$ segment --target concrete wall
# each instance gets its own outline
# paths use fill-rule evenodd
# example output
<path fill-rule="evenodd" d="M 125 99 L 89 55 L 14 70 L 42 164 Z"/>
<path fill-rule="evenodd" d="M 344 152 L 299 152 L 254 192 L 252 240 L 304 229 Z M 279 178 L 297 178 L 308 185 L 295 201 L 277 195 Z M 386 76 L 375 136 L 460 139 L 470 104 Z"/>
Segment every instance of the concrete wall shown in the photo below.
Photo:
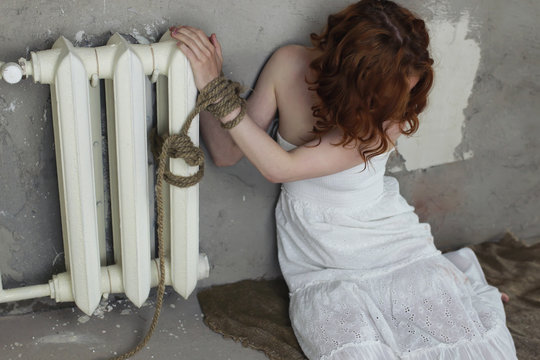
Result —
<path fill-rule="evenodd" d="M 540 125 L 538 100 L 540 55 L 539 4 L 536 0 L 431 1 L 402 2 L 421 15 L 432 28 L 438 76 L 431 107 L 424 120 L 427 130 L 416 138 L 400 141 L 404 150 L 389 163 L 392 174 L 400 180 L 403 195 L 415 206 L 422 221 L 430 222 L 437 244 L 443 249 L 497 238 L 508 229 L 524 239 L 540 234 Z M 275 48 L 288 43 L 308 44 L 308 33 L 321 30 L 328 14 L 344 7 L 349 1 L 297 0 L 231 0 L 225 2 L 213 0 L 144 1 L 108 0 L 70 1 L 66 0 L 26 1 L 3 0 L 0 4 L 0 61 L 14 61 L 32 51 L 49 48 L 61 34 L 80 46 L 103 45 L 114 31 L 131 35 L 134 39 L 154 41 L 172 24 L 188 24 L 216 33 L 224 48 L 225 74 L 251 87 L 261 67 Z M 0 84 L 0 269 L 5 287 L 46 282 L 54 273 L 64 270 L 49 88 L 26 80 L 17 85 Z M 268 183 L 246 160 L 233 167 L 219 170 L 209 162 L 201 188 L 201 248 L 208 254 L 213 265 L 211 278 L 201 282 L 202 286 L 245 278 L 272 277 L 279 273 L 276 257 L 273 211 L 279 187 Z"/>

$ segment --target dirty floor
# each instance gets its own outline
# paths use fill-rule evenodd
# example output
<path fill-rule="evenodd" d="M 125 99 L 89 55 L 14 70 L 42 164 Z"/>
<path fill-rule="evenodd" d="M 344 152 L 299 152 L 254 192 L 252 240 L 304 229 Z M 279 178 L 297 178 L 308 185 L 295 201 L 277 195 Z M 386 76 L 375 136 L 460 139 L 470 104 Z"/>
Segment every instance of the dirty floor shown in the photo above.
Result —
<path fill-rule="evenodd" d="M 144 336 L 152 319 L 155 303 L 155 295 L 151 295 L 149 300 L 139 309 L 126 300 L 116 300 L 111 296 L 108 301 L 103 301 L 91 317 L 87 316 L 76 308 L 69 308 L 18 315 L 0 316 L 0 360 L 30 359 L 34 360 L 49 359 L 62 360 L 66 359 L 104 360 L 129 350 Z M 209 330 L 203 322 L 200 307 L 194 294 L 187 301 L 168 288 L 157 329 L 146 348 L 130 359 L 137 360 L 149 359 L 162 360 L 177 359 L 194 360 L 264 360 L 268 358 L 262 353 L 245 347 Z"/>

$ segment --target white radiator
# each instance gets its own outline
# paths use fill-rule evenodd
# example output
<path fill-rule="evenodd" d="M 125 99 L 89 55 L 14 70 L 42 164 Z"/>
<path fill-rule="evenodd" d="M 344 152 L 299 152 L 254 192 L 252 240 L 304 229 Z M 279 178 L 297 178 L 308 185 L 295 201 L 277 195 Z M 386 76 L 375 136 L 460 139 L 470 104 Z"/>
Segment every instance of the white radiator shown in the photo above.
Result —
<path fill-rule="evenodd" d="M 20 59 L 18 64 L 0 62 L 2 77 L 9 83 L 18 82 L 23 75 L 33 76 L 35 82 L 50 84 L 54 125 L 54 130 L 66 272 L 53 276 L 48 284 L 9 289 L 2 289 L 0 281 L 0 303 L 38 297 L 49 296 L 59 302 L 72 301 L 85 313 L 91 315 L 98 305 L 101 297 L 113 293 L 124 293 L 137 306 L 141 306 L 148 297 L 150 288 L 159 284 L 159 259 L 152 259 L 153 177 L 148 161 L 147 98 L 148 94 L 147 75 L 156 85 L 157 123 L 159 135 L 179 133 L 185 119 L 195 104 L 197 92 L 189 63 L 167 32 L 160 42 L 148 45 L 131 45 L 119 34 L 112 35 L 106 46 L 91 48 L 76 48 L 64 37 L 59 38 L 50 50 L 31 52 L 31 60 Z M 166 260 L 165 281 L 186 299 L 194 289 L 198 279 L 208 277 L 209 265 L 206 256 L 199 253 L 198 185 L 183 189 L 171 187 L 164 182 L 166 209 L 164 233 Z M 105 79 L 105 90 L 110 182 L 111 213 L 115 265 L 106 265 L 105 221 L 101 123 L 100 79 Z M 172 173 L 186 176 L 198 171 L 180 159 L 171 159 L 169 165 Z M 189 134 L 194 144 L 198 144 L 198 119 L 194 120 Z"/>

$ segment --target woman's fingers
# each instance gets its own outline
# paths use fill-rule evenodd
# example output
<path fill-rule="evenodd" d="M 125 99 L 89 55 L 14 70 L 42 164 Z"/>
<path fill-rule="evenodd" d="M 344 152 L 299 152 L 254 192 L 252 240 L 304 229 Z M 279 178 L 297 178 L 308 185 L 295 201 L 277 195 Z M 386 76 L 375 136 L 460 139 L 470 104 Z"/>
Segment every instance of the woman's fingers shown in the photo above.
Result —
<path fill-rule="evenodd" d="M 199 48 L 199 53 L 207 56 L 216 55 L 221 62 L 223 61 L 222 52 L 221 46 L 217 40 L 217 36 L 213 33 L 209 38 L 202 30 L 187 26 L 182 26 L 178 27 L 170 27 L 171 35 L 174 38 L 178 40 L 182 40 L 182 35 L 189 37 Z"/>
<path fill-rule="evenodd" d="M 209 39 L 206 34 L 202 30 L 188 26 L 183 26 L 182 29 L 193 38 L 197 37 L 200 41 L 200 43 L 204 46 L 210 51 L 214 50 L 214 48 L 209 40 Z"/>
<path fill-rule="evenodd" d="M 193 72 L 196 85 L 199 90 L 203 89 L 209 82 L 218 77 L 221 72 L 222 63 L 221 48 L 214 35 L 208 38 L 203 31 L 192 27 L 184 26 L 170 28 L 171 35 L 174 39 L 178 40 L 177 45 L 178 47 L 190 61 Z"/>
<path fill-rule="evenodd" d="M 188 38 L 192 41 L 186 44 L 196 46 L 197 46 L 199 53 L 207 57 L 211 57 L 214 48 L 206 36 L 206 35 L 202 36 L 199 34 L 200 30 L 198 31 L 195 29 L 185 26 L 184 26 L 177 30 L 177 38 L 182 41 L 187 38 Z"/>
<path fill-rule="evenodd" d="M 185 35 L 181 34 L 179 34 L 177 38 L 179 42 L 184 44 L 191 49 L 196 56 L 197 60 L 204 62 L 209 56 L 207 52 L 209 51 L 201 47 L 200 44 L 199 44 L 191 38 Z"/>
<path fill-rule="evenodd" d="M 189 47 L 185 44 L 181 42 L 178 42 L 177 45 L 180 50 L 181 50 L 191 63 L 198 60 L 197 57 Z"/>
<path fill-rule="evenodd" d="M 222 51 L 221 46 L 217 38 L 216 34 L 212 34 L 210 38 L 210 40 L 216 49 L 218 57 L 221 62 L 223 62 Z"/>

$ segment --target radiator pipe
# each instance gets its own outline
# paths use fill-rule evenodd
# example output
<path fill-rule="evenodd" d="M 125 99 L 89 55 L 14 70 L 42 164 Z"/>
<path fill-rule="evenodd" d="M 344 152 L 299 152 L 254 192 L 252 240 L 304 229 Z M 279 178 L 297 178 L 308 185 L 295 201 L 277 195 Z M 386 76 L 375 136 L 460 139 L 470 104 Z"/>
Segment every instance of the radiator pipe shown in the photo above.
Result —
<path fill-rule="evenodd" d="M 57 61 L 61 57 L 62 53 L 61 49 L 56 48 L 56 42 L 52 49 L 35 52 L 31 52 L 31 61 L 21 58 L 18 64 L 14 62 L 4 62 L 0 61 L 0 78 L 11 84 L 19 83 L 23 76 L 34 76 L 34 82 L 39 82 L 45 84 L 52 84 L 54 81 L 54 76 L 56 72 Z M 170 54 L 177 50 L 176 43 L 167 32 L 165 36 L 166 41 L 150 45 L 142 44 L 129 44 L 129 48 L 141 59 L 144 69 L 146 75 L 151 75 L 153 80 L 156 80 L 158 75 L 162 73 L 167 73 L 169 65 Z M 77 55 L 85 65 L 88 72 L 89 81 L 95 74 L 100 79 L 111 79 L 113 75 L 114 63 L 117 47 L 108 45 L 94 48 L 72 48 L 73 53 Z M 111 38 L 123 39 L 122 35 L 116 34 Z M 62 37 L 57 41 L 64 41 L 70 43 L 67 39 Z"/>
<path fill-rule="evenodd" d="M 59 302 L 74 301 L 72 290 L 71 277 L 68 271 L 60 274 L 54 275 L 48 284 L 34 285 L 12 289 L 3 289 L 0 280 L 0 303 L 16 301 L 49 296 Z M 116 264 L 101 268 L 101 292 L 105 295 L 112 293 L 124 293 L 124 288 L 122 278 L 122 268 L 120 264 Z M 209 263 L 206 254 L 199 254 L 198 273 L 198 280 L 209 277 Z M 159 281 L 159 258 L 152 259 L 151 273 L 151 286 L 156 287 Z M 170 261 L 167 257 L 165 260 L 166 264 L 165 281 L 166 285 L 171 285 L 170 268 Z"/>

